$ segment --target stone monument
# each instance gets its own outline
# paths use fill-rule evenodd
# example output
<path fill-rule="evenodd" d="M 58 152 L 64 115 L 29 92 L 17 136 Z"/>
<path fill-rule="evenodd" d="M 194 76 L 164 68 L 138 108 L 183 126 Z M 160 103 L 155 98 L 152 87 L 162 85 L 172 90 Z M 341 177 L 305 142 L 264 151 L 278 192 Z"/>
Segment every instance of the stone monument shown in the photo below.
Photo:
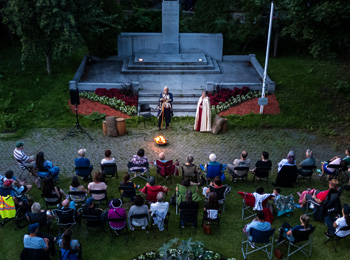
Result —
<path fill-rule="evenodd" d="M 179 53 L 179 4 L 178 0 L 174 1 L 164 0 L 162 6 L 162 34 L 160 46 L 160 53 Z"/>

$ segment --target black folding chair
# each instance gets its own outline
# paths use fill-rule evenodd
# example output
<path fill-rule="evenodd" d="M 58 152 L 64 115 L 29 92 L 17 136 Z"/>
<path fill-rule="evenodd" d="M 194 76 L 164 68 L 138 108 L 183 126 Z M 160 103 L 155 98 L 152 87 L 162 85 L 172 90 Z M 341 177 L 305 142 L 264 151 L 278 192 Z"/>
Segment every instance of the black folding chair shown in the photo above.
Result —
<path fill-rule="evenodd" d="M 312 200 L 308 200 L 306 204 L 306 210 L 305 214 L 308 215 L 314 214 L 314 219 L 316 220 L 323 221 L 325 216 L 328 215 L 333 215 L 340 214 L 341 212 L 340 193 L 338 190 L 331 188 L 328 193 L 326 199 L 323 203 L 320 204 Z"/>
<path fill-rule="evenodd" d="M 266 231 L 262 231 L 251 228 L 249 232 L 249 234 L 243 232 L 242 240 L 241 249 L 243 256 L 244 259 L 247 259 L 247 256 L 258 251 L 262 251 L 265 252 L 270 260 L 272 259 L 273 252 L 273 248 L 274 236 L 275 229 L 273 229 Z M 251 244 L 255 244 L 254 245 L 251 250 L 249 249 Z M 251 236 L 252 240 L 249 240 L 249 236 Z M 270 251 L 269 249 L 270 246 Z"/>
<path fill-rule="evenodd" d="M 75 209 L 70 208 L 68 209 L 57 209 L 51 212 L 57 217 L 57 225 L 59 232 L 59 237 L 61 233 L 61 227 L 64 231 L 71 228 L 76 225 L 75 215 L 76 213 Z"/>
<path fill-rule="evenodd" d="M 130 221 L 129 225 L 131 234 L 132 234 L 132 238 L 134 238 L 134 232 L 138 230 L 142 230 L 141 231 L 145 230 L 148 235 L 149 227 L 149 215 L 147 214 L 136 214 L 131 216 L 130 215 Z M 134 219 L 147 219 L 147 224 L 145 229 L 142 229 L 142 227 L 132 225 L 132 223 Z"/>
<path fill-rule="evenodd" d="M 124 231 L 128 234 L 127 235 L 129 234 L 127 226 L 127 219 L 125 218 L 108 218 L 107 223 L 108 221 L 109 230 L 110 228 L 111 233 L 118 234 L 118 235 Z M 125 223 L 125 227 L 119 230 L 117 230 L 113 229 L 110 225 L 112 223 Z M 115 233 L 116 232 L 118 233 Z"/>
<path fill-rule="evenodd" d="M 82 214 L 82 218 L 85 224 L 88 231 L 89 233 L 91 228 L 101 228 L 104 233 L 106 233 L 104 226 L 104 225 L 103 221 L 102 221 L 100 216 L 96 215 L 88 215 Z"/>
<path fill-rule="evenodd" d="M 198 214 L 198 210 L 196 209 L 181 209 L 180 212 L 179 226 L 180 230 L 180 234 L 182 235 L 182 230 L 181 219 L 183 222 L 185 228 L 186 224 L 191 224 L 191 227 L 194 222 L 195 226 L 194 224 L 195 233 L 196 233 L 197 227 Z"/>
<path fill-rule="evenodd" d="M 83 191 L 70 191 L 68 192 L 69 198 L 70 200 L 75 202 L 76 204 L 85 202 L 86 198 L 87 198 L 87 194 Z M 78 196 L 84 200 L 79 200 L 75 199 L 75 197 L 73 196 Z"/>
<path fill-rule="evenodd" d="M 274 185 L 276 186 L 283 187 L 293 187 L 293 186 L 296 181 L 298 173 L 297 172 L 297 166 L 293 165 L 284 165 L 280 170 L 277 175 Z"/>
<path fill-rule="evenodd" d="M 316 168 L 316 166 L 314 165 L 312 166 L 304 166 L 300 168 L 302 169 L 298 170 L 297 182 L 299 182 L 300 179 L 308 179 L 311 184 L 311 179 L 312 175 L 314 172 Z"/>
<path fill-rule="evenodd" d="M 216 218 L 212 218 L 208 217 L 209 211 L 216 211 L 212 209 L 207 209 L 207 210 L 203 212 L 202 226 L 206 221 L 207 224 L 211 226 L 214 223 L 216 223 L 218 227 L 218 231 L 220 231 L 220 225 L 221 215 L 221 211 L 220 209 L 216 210 L 217 212 L 217 216 Z M 205 213 L 208 216 L 206 217 L 205 218 Z"/>
<path fill-rule="evenodd" d="M 342 240 L 346 240 L 346 239 L 350 234 L 350 226 L 346 226 L 341 228 L 337 231 L 325 241 L 325 243 L 330 242 L 331 242 L 334 248 L 335 252 L 337 252 L 336 248 L 336 244 L 334 242 L 338 243 L 337 244 Z M 339 232 L 349 232 L 344 236 L 339 236 Z M 349 248 L 348 244 L 347 245 Z"/>
<path fill-rule="evenodd" d="M 165 217 L 164 222 L 164 230 L 166 230 L 169 236 L 169 230 L 168 226 L 170 218 L 170 212 L 168 211 Z M 151 218 L 151 222 L 150 231 L 153 231 L 153 235 L 155 238 L 155 230 L 159 228 L 154 224 L 154 218 L 153 220 L 154 215 L 152 215 Z"/>
<path fill-rule="evenodd" d="M 328 173 L 324 172 L 324 173 L 320 178 L 321 181 L 322 179 L 328 181 L 328 179 L 323 177 L 325 177 L 328 175 L 332 176 L 330 177 L 336 179 L 341 183 L 347 183 L 349 179 L 348 175 L 346 173 L 348 169 L 347 167 L 342 164 L 336 165 L 329 164 L 328 166 L 327 164 L 327 168 L 330 168 L 336 170 L 332 173 Z"/>
<path fill-rule="evenodd" d="M 118 188 L 120 196 L 121 199 L 124 204 L 124 198 L 127 198 L 131 200 L 129 201 L 133 201 L 136 195 L 136 192 L 134 187 L 128 186 L 119 186 Z"/>
<path fill-rule="evenodd" d="M 94 200 L 100 203 L 100 205 L 102 201 L 106 201 L 106 204 L 107 206 L 109 201 L 108 200 L 107 191 L 105 190 L 90 190 L 90 196 L 94 198 Z M 95 199 L 93 195 L 95 194 L 97 195 L 104 194 L 104 197 L 100 199 Z"/>
<path fill-rule="evenodd" d="M 145 123 L 146 119 L 152 119 L 153 117 L 156 118 L 154 117 L 156 116 L 152 115 L 151 110 L 152 108 L 148 105 L 150 104 L 140 104 L 139 115 L 139 117 L 142 116 L 144 120 L 144 128 L 146 128 Z M 138 122 L 139 124 L 139 120 L 138 118 Z M 154 124 L 155 126 L 155 122 L 154 120 Z"/>
<path fill-rule="evenodd" d="M 237 177 L 233 177 L 236 179 L 240 179 L 244 180 L 245 179 L 247 181 L 249 169 L 249 167 L 236 166 L 238 167 L 234 167 L 234 171 L 246 172 L 244 175 Z"/>
<path fill-rule="evenodd" d="M 225 212 L 225 208 L 226 194 L 228 189 L 231 190 L 231 187 L 230 187 L 226 185 L 221 186 L 223 187 L 216 188 L 213 186 L 209 186 L 210 192 L 214 192 L 216 193 L 218 197 L 218 201 L 221 206 L 222 204 L 223 209 L 222 212 Z"/>
<path fill-rule="evenodd" d="M 35 249 L 25 248 L 21 251 L 20 258 L 22 260 L 48 260 L 52 259 L 50 257 L 49 251 L 45 251 L 44 249 Z"/>
<path fill-rule="evenodd" d="M 75 172 L 77 176 L 82 177 L 85 179 L 86 178 L 90 178 L 92 181 L 92 174 L 91 176 L 92 170 L 92 168 L 88 166 L 84 166 L 86 167 L 75 167 Z"/>
<path fill-rule="evenodd" d="M 51 195 L 46 197 L 42 194 L 41 196 L 46 206 L 46 210 L 47 209 L 57 208 L 57 205 L 61 203 L 61 198 L 56 195 L 57 194 L 53 194 Z"/>
<path fill-rule="evenodd" d="M 118 180 L 118 176 L 117 167 L 116 163 L 107 163 L 105 164 L 101 164 L 101 170 L 103 174 L 103 175 L 107 176 L 105 175 L 111 175 L 113 178 L 115 175 Z"/>
<path fill-rule="evenodd" d="M 271 169 L 271 167 L 257 167 L 254 172 L 251 173 L 253 173 L 253 177 L 252 182 L 256 181 L 255 180 L 255 178 L 264 179 L 266 179 L 266 183 L 268 183 L 269 176 Z"/>

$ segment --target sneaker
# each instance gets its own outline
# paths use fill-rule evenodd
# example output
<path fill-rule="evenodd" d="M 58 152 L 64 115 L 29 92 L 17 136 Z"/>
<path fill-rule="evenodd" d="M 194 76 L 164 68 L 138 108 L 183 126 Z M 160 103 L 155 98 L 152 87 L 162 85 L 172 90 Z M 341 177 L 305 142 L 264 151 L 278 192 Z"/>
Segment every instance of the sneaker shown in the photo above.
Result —
<path fill-rule="evenodd" d="M 130 227 L 130 231 L 134 231 L 134 227 Z"/>
<path fill-rule="evenodd" d="M 324 233 L 327 239 L 329 239 L 331 237 L 329 233 L 328 235 L 328 232 L 326 232 Z"/>

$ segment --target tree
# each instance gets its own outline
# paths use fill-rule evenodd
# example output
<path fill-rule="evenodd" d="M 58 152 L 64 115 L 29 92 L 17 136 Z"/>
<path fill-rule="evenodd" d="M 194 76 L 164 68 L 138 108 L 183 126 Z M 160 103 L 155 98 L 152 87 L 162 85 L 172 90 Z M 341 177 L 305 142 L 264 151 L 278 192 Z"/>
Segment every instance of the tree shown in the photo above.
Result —
<path fill-rule="evenodd" d="M 83 41 L 80 33 L 83 28 L 89 28 L 90 31 L 99 32 L 105 31 L 101 24 L 110 24 L 110 21 L 113 17 L 106 16 L 101 9 L 96 3 L 96 1 L 82 0 L 9 0 L 7 7 L 3 10 L 4 22 L 19 36 L 22 46 L 22 62 L 24 62 L 32 55 L 44 54 L 46 61 L 46 66 L 48 74 L 52 74 L 52 61 L 53 57 L 60 57 L 73 51 L 76 47 L 81 45 Z"/>

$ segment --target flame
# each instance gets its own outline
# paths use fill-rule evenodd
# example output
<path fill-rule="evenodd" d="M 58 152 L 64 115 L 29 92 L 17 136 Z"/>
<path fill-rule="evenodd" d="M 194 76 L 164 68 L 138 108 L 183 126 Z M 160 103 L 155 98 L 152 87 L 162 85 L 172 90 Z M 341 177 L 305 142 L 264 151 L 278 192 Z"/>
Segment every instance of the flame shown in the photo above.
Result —
<path fill-rule="evenodd" d="M 165 140 L 164 136 L 158 136 L 153 139 L 155 140 L 157 144 L 163 144 L 167 143 L 166 138 Z"/>

